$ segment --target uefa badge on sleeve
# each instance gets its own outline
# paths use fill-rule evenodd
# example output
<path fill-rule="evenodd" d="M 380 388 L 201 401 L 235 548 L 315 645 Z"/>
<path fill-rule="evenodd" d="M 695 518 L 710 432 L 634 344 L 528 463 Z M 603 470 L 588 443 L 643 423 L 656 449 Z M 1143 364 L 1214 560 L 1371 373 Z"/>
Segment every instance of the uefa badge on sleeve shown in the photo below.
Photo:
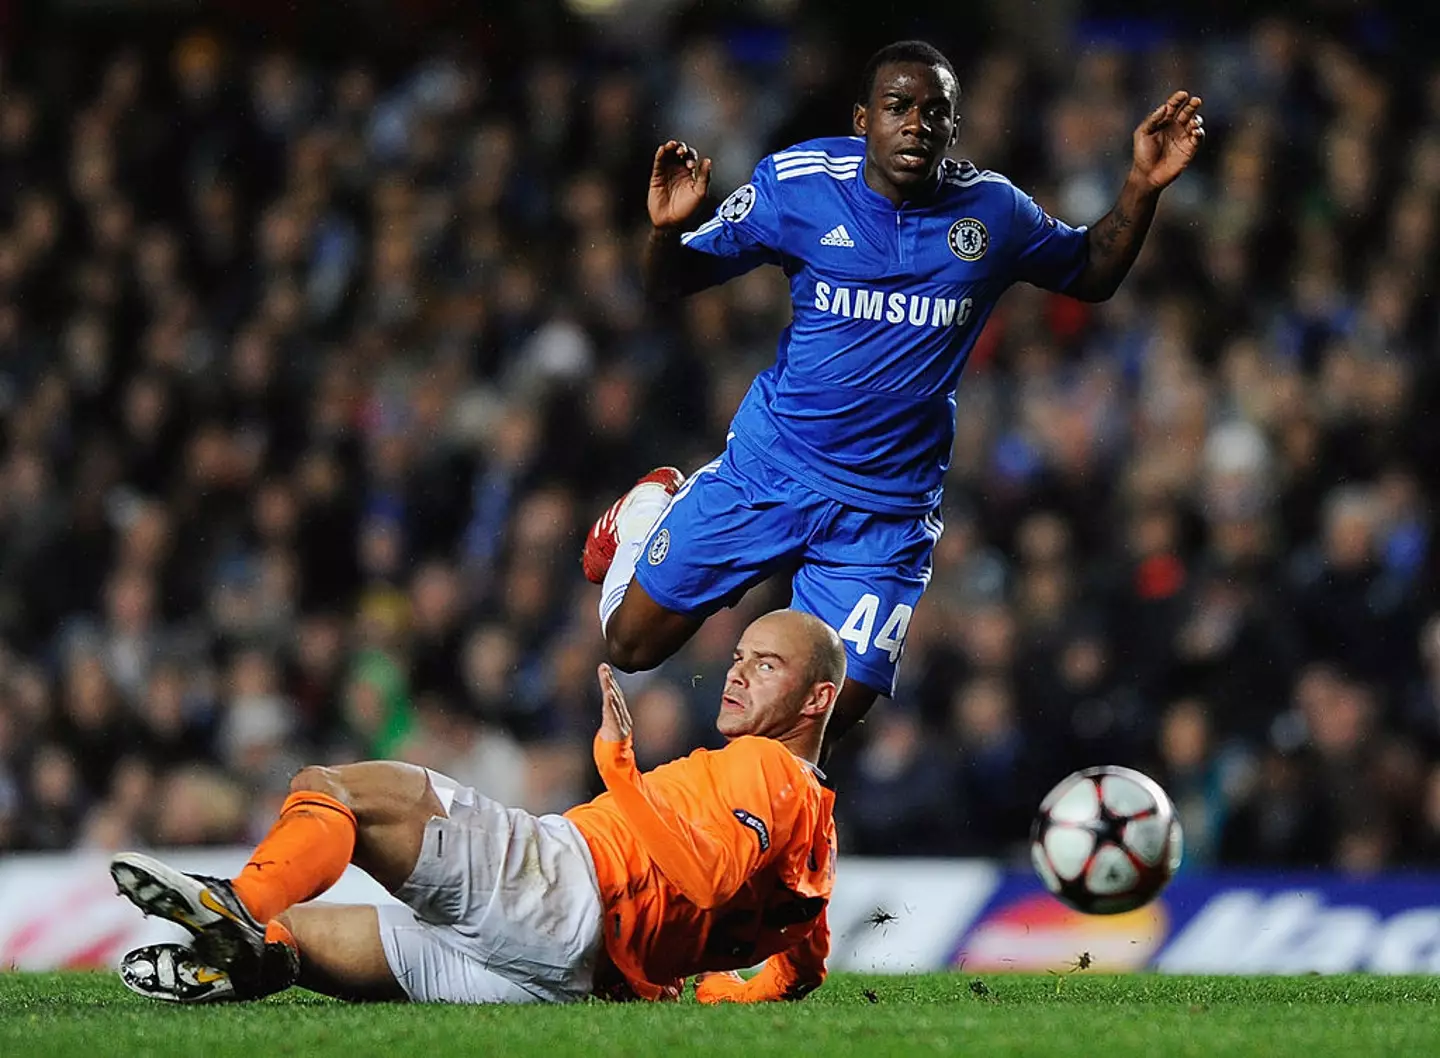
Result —
<path fill-rule="evenodd" d="M 745 218 L 753 208 L 757 197 L 757 192 L 753 184 L 745 184 L 735 190 L 723 201 L 716 213 L 723 222 L 737 223 Z"/>
<path fill-rule="evenodd" d="M 651 566 L 657 566 L 663 562 L 667 556 L 670 548 L 670 534 L 668 528 L 662 528 L 653 538 L 648 549 L 647 560 Z"/>
<path fill-rule="evenodd" d="M 985 225 L 977 219 L 967 217 L 956 221 L 949 230 L 947 239 L 949 247 L 956 257 L 964 261 L 973 262 L 983 257 L 988 248 L 989 236 Z"/>

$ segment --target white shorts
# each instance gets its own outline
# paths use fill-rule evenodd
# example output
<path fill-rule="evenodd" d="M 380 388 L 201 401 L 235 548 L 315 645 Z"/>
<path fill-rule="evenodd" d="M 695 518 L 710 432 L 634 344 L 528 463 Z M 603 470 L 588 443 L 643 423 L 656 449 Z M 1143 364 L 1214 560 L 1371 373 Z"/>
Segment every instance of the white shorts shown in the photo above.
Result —
<path fill-rule="evenodd" d="M 406 906 L 388 905 L 379 908 L 380 936 L 391 972 L 410 999 L 418 1002 L 483 1003 L 570 1002 L 590 995 L 596 959 L 602 944 L 603 915 L 593 862 L 585 839 L 570 821 L 558 815 L 537 816 L 504 806 L 431 770 L 430 783 L 448 814 L 428 821 L 416 869 L 395 895 Z"/>

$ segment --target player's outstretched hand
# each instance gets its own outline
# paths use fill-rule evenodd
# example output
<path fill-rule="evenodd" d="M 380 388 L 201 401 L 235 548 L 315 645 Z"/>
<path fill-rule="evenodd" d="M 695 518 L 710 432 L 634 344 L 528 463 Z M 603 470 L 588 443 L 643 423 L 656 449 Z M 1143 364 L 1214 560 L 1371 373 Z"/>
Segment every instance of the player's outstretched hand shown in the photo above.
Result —
<path fill-rule="evenodd" d="M 715 1004 L 727 1002 L 743 1002 L 745 995 L 745 981 L 736 971 L 704 973 L 697 976 L 695 994 L 697 1001 L 703 1004 Z"/>
<path fill-rule="evenodd" d="M 656 150 L 647 199 L 648 211 L 652 225 L 657 228 L 676 227 L 688 221 L 702 205 L 708 192 L 712 162 L 709 158 L 700 158 L 694 150 L 682 142 L 671 139 Z"/>
<path fill-rule="evenodd" d="M 597 668 L 602 698 L 602 723 L 598 734 L 602 740 L 614 742 L 623 742 L 631 736 L 632 722 L 623 694 L 616 681 L 613 669 L 607 664 L 602 664 Z"/>
<path fill-rule="evenodd" d="M 1188 165 L 1198 151 L 1205 135 L 1203 117 L 1199 112 L 1202 102 L 1201 98 L 1182 90 L 1175 92 L 1159 107 L 1148 115 L 1133 133 L 1133 166 L 1135 173 L 1157 191 L 1172 183 Z"/>

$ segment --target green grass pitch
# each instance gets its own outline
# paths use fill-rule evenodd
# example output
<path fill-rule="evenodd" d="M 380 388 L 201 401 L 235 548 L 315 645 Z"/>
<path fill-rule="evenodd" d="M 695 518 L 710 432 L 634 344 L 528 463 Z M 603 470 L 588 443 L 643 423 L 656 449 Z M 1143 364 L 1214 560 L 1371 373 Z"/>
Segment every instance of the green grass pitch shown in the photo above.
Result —
<path fill-rule="evenodd" d="M 878 977 L 838 974 L 807 1000 L 795 1004 L 708 1008 L 693 1003 L 484 1008 L 340 1004 L 299 992 L 251 1005 L 177 1008 L 131 996 L 111 974 L 0 974 L 0 1056 L 267 1058 L 271 1056 L 433 1058 L 455 1055 L 620 1058 L 711 1056 L 822 1058 L 844 1055 L 1064 1056 L 1068 1058 L 1182 1058 L 1188 1056 L 1343 1058 L 1440 1056 L 1440 977 L 1317 976 L 1278 978 L 1111 976 L 1078 971 L 1055 976 L 941 974 L 909 977 Z"/>

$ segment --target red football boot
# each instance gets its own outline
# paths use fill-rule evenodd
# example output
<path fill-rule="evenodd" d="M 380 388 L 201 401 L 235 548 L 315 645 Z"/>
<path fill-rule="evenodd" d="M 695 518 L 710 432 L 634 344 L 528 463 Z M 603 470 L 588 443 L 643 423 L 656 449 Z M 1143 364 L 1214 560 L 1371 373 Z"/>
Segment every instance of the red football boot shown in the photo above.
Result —
<path fill-rule="evenodd" d="M 673 496 L 686 480 L 684 474 L 676 468 L 665 466 L 653 470 L 644 476 L 628 491 L 613 503 L 610 507 L 593 525 L 586 539 L 582 555 L 582 563 L 585 576 L 592 583 L 601 584 L 613 560 L 619 540 L 618 531 L 620 520 L 628 509 L 629 501 L 642 489 L 660 488 L 667 496 Z"/>

